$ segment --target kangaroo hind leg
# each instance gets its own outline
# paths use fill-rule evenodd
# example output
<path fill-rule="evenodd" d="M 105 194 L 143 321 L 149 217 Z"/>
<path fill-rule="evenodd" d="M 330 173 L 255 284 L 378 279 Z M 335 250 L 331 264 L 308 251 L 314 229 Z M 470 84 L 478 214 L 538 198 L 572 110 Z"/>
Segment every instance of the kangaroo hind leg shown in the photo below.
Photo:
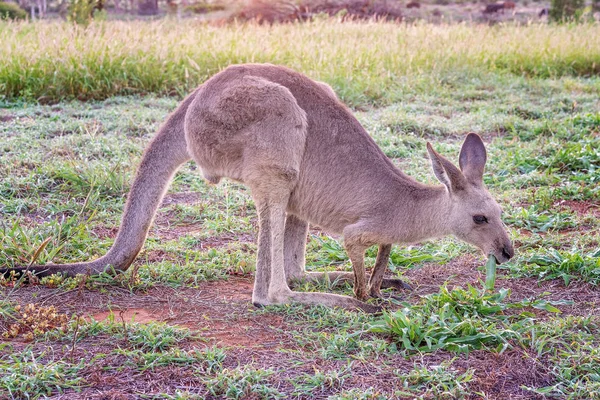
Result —
<path fill-rule="evenodd" d="M 292 214 L 288 214 L 286 218 L 284 240 L 284 256 L 286 279 L 288 283 L 302 279 L 306 276 L 305 267 L 305 261 L 306 243 L 308 232 L 308 222 L 305 221 Z"/>
<path fill-rule="evenodd" d="M 259 220 L 259 240 L 255 282 L 253 294 L 253 304 L 258 306 L 294 302 L 305 304 L 316 304 L 356 309 L 361 309 L 368 312 L 379 312 L 380 307 L 364 303 L 350 297 L 325 293 L 295 292 L 290 289 L 287 282 L 287 272 L 303 274 L 304 254 L 304 244 L 306 236 L 307 224 L 295 217 L 285 215 L 289 198 L 297 179 L 289 165 L 282 169 L 283 166 L 259 164 L 266 159 L 253 152 L 258 157 L 256 162 L 249 163 L 248 171 L 253 171 L 243 180 L 250 186 L 251 192 L 256 204 Z M 288 240 L 292 239 L 286 251 L 286 232 Z M 286 218 L 289 223 L 286 229 Z"/>

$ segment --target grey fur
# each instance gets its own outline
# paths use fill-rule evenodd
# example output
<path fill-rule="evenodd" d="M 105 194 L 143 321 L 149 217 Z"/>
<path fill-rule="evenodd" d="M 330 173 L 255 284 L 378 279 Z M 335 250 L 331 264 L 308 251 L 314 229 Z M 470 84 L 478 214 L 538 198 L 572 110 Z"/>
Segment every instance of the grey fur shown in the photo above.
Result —
<path fill-rule="evenodd" d="M 305 273 L 304 256 L 308 222 L 344 236 L 344 243 L 353 264 L 356 297 L 361 300 L 379 295 L 380 286 L 402 286 L 398 281 L 383 279 L 392 243 L 413 243 L 449 234 L 480 247 L 485 254 L 492 253 L 501 263 L 513 255 L 512 245 L 500 218 L 501 209 L 483 186 L 482 177 L 485 160 L 485 148 L 479 136 L 469 133 L 460 154 L 461 170 L 427 146 L 435 174 L 444 185 L 429 186 L 419 183 L 396 168 L 328 86 L 281 66 L 249 64 L 232 66 L 212 77 L 184 100 L 168 118 L 146 150 L 126 203 L 120 230 L 112 247 L 106 255 L 94 261 L 74 264 L 36 266 L 47 274 L 61 272 L 69 274 L 102 272 L 110 265 L 117 270 L 126 270 L 141 249 L 154 216 L 174 173 L 182 163 L 194 158 L 208 182 L 216 183 L 224 176 L 246 184 L 251 190 L 259 217 L 258 251 L 253 301 L 257 305 L 279 304 L 292 301 L 355 308 L 373 311 L 377 308 L 350 297 L 323 293 L 304 293 L 292 291 L 287 283 L 299 279 L 323 279 L 323 274 Z M 364 261 L 364 249 L 375 244 L 380 244 L 380 254 L 368 289 Z M 484 226 L 473 223 L 473 215 L 485 215 L 489 221 Z M 330 273 L 330 279 L 351 277 L 346 273 Z"/>

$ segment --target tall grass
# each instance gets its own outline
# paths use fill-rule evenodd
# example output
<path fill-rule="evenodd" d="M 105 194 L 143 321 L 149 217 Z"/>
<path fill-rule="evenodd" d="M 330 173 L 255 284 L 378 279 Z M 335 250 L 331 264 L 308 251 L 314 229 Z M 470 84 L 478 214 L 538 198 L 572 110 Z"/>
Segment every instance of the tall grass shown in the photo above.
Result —
<path fill-rule="evenodd" d="M 83 28 L 64 23 L 0 23 L 0 95 L 8 99 L 24 97 L 49 101 L 66 98 L 99 99 L 114 95 L 152 92 L 162 94 L 183 94 L 229 64 L 249 62 L 268 62 L 286 65 L 331 84 L 345 100 L 353 103 L 388 102 L 397 99 L 407 82 L 438 82 L 457 72 L 479 74 L 504 72 L 535 77 L 581 76 L 600 73 L 600 24 L 514 26 L 402 24 L 368 22 L 342 23 L 332 20 L 324 20 L 303 24 L 289 24 L 269 26 L 245 25 L 212 26 L 190 20 L 177 23 L 173 21 L 147 22 L 102 22 Z"/>

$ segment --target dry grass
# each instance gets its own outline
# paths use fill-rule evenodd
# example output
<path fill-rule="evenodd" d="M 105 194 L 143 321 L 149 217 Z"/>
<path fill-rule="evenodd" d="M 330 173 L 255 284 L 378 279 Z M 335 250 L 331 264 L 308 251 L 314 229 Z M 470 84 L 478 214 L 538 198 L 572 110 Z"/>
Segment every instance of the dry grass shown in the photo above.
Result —
<path fill-rule="evenodd" d="M 449 77 L 490 73 L 511 73 L 536 77 L 551 77 L 569 75 L 592 75 L 600 72 L 600 24 L 552 26 L 546 25 L 513 26 L 402 24 L 367 22 L 342 23 L 336 20 L 326 19 L 310 23 L 263 26 L 252 24 L 235 24 L 219 27 L 188 21 L 180 22 L 124 22 L 114 21 L 94 24 L 85 29 L 63 23 L 0 23 L 0 96 L 7 98 L 26 97 L 48 102 L 63 98 L 100 99 L 114 95 L 140 93 L 183 94 L 229 64 L 251 62 L 267 62 L 285 65 L 332 84 L 344 100 L 353 104 L 386 103 L 398 99 L 409 79 L 413 89 L 418 86 L 414 82 L 421 79 L 425 88 L 442 83 Z"/>

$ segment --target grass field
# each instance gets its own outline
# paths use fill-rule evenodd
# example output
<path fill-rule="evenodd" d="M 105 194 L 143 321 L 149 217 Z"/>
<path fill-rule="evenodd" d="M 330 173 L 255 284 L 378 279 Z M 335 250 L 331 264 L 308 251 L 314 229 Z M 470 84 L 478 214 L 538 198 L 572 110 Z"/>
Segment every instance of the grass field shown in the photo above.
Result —
<path fill-rule="evenodd" d="M 363 104 L 388 104 L 402 100 L 409 91 L 429 92 L 441 85 L 450 84 L 467 76 L 476 77 L 490 73 L 523 75 L 538 78 L 597 75 L 600 71 L 600 28 L 599 24 L 553 26 L 538 24 L 527 26 L 505 25 L 494 26 L 462 24 L 448 25 L 373 23 L 339 23 L 328 19 L 309 24 L 290 24 L 269 26 L 239 25 L 216 27 L 191 21 L 129 22 L 114 21 L 96 24 L 85 29 L 62 23 L 16 24 L 0 23 L 0 94 L 9 99 L 26 97 L 48 103 L 63 99 L 104 99 L 110 96 L 151 93 L 182 95 L 230 63 L 267 62 L 286 65 L 332 85 L 345 101 L 355 106 Z"/>
<path fill-rule="evenodd" d="M 127 274 L 66 279 L 55 277 L 22 285 L 6 277 L 0 288 L 0 398 L 141 398 L 164 399 L 225 398 L 309 398 L 318 399 L 457 398 L 516 399 L 547 398 L 598 399 L 600 394 L 600 81 L 595 75 L 599 51 L 598 25 L 509 27 L 357 25 L 320 22 L 312 25 L 210 27 L 199 25 L 191 32 L 165 23 L 97 25 L 66 40 L 73 28 L 62 25 L 0 25 L 0 54 L 0 92 L 4 97 L 0 114 L 0 266 L 29 260 L 46 238 L 50 239 L 37 260 L 60 262 L 88 259 L 105 253 L 114 238 L 128 187 L 145 144 L 179 100 L 179 94 L 230 62 L 267 61 L 286 64 L 331 83 L 394 163 L 422 182 L 435 183 L 424 145 L 428 141 L 455 162 L 465 132 L 480 132 L 489 150 L 485 182 L 502 206 L 518 255 L 499 269 L 495 293 L 483 293 L 484 259 L 471 247 L 449 238 L 415 246 L 393 248 L 389 273 L 403 278 L 414 287 L 400 302 L 389 302 L 383 315 L 292 305 L 256 309 L 250 304 L 257 224 L 256 211 L 247 190 L 231 181 L 209 187 L 190 162 L 176 176 L 140 256 Z M 351 270 L 340 240 L 314 228 L 309 237 L 307 263 L 308 270 Z M 300 289 L 352 294 L 350 285 L 301 286 Z M 356 37 L 359 44 L 344 40 L 323 44 L 342 33 Z M 374 263 L 376 249 L 370 249 L 366 261 Z"/>

